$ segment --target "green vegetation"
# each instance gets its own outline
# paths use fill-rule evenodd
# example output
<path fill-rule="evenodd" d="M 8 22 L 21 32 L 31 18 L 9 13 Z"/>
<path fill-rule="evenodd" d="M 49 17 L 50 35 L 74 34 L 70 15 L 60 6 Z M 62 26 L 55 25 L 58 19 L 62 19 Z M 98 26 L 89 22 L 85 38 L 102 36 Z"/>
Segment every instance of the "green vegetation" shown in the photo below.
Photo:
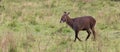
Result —
<path fill-rule="evenodd" d="M 120 1 L 108 0 L 1 0 L 0 3 L 0 52 L 120 52 Z M 97 37 L 97 41 L 92 41 L 93 39 L 92 34 L 90 37 L 88 41 L 85 41 L 87 34 L 86 32 L 82 31 L 79 33 L 79 37 L 83 40 L 82 42 L 76 41 L 77 42 L 73 42 L 74 38 L 74 34 L 73 30 L 64 23 L 62 24 L 59 23 L 62 14 L 65 11 L 71 12 L 70 13 L 71 18 L 88 15 L 93 16 L 96 20 L 97 22 L 96 27 Z"/>

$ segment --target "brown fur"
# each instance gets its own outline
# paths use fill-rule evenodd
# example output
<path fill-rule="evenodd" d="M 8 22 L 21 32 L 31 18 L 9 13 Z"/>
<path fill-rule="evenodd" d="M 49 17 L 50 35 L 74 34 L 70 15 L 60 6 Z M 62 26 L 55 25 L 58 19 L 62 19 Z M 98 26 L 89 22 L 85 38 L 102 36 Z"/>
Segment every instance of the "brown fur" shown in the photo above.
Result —
<path fill-rule="evenodd" d="M 68 24 L 75 32 L 75 37 L 74 41 L 76 41 L 77 38 L 80 42 L 81 40 L 78 36 L 79 31 L 81 30 L 85 30 L 88 34 L 88 37 L 87 35 L 86 40 L 90 37 L 91 31 L 89 30 L 92 30 L 94 37 L 94 41 L 96 38 L 96 34 L 94 29 L 95 23 L 96 25 L 96 20 L 91 16 L 87 16 L 79 17 L 71 19 L 68 15 L 70 14 L 66 12 L 65 11 L 62 17 L 60 22 L 66 22 L 66 24 Z"/>

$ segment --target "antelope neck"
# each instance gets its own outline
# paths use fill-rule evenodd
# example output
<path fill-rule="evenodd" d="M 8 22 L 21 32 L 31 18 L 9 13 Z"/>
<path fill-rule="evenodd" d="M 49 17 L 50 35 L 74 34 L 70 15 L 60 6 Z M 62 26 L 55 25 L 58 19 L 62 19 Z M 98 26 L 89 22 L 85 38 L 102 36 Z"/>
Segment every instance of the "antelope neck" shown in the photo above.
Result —
<path fill-rule="evenodd" d="M 72 27 L 73 25 L 73 20 L 69 17 L 68 16 L 67 21 L 66 23 L 70 26 Z"/>

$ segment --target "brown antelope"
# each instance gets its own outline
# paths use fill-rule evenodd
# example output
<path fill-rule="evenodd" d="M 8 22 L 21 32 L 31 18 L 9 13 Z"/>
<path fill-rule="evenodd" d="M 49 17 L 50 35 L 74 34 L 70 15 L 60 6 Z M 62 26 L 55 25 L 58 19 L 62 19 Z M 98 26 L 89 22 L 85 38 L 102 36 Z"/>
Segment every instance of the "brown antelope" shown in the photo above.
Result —
<path fill-rule="evenodd" d="M 65 12 L 64 13 L 61 18 L 60 23 L 62 22 L 66 22 L 66 24 L 68 24 L 75 32 L 75 37 L 74 42 L 75 42 L 77 38 L 79 41 L 82 41 L 78 36 L 79 31 L 82 30 L 86 31 L 88 33 L 88 37 L 87 35 L 86 40 L 90 37 L 91 31 L 90 31 L 91 29 L 94 37 L 94 41 L 96 38 L 96 33 L 94 29 L 96 22 L 96 20 L 91 16 L 85 16 L 74 18 L 73 19 L 69 17 L 69 14 L 71 13 L 67 12 L 69 13 Z"/>

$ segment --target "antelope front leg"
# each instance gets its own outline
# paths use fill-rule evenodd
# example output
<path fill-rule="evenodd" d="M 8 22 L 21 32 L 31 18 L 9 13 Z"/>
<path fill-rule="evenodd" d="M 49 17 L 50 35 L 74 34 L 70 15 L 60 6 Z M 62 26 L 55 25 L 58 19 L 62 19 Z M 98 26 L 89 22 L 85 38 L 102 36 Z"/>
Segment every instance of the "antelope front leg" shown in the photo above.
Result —
<path fill-rule="evenodd" d="M 78 31 L 75 31 L 75 37 L 74 41 L 75 43 L 77 38 L 79 41 L 83 41 L 78 37 Z"/>
<path fill-rule="evenodd" d="M 76 42 L 76 34 L 75 37 L 74 42 Z"/>

